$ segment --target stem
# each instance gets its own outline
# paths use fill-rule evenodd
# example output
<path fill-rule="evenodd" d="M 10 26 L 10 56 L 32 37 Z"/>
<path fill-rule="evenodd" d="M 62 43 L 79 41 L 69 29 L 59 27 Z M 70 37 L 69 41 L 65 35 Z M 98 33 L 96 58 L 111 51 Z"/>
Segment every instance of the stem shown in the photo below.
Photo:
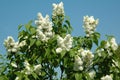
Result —
<path fill-rule="evenodd" d="M 60 64 L 61 74 L 60 79 L 64 78 L 63 77 L 63 67 L 62 63 Z"/>

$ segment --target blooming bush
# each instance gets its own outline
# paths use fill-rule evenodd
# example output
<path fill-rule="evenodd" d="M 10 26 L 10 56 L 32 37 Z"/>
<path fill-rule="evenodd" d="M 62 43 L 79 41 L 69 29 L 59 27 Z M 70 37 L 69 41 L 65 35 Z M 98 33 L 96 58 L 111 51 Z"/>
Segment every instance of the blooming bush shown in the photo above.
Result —
<path fill-rule="evenodd" d="M 0 54 L 0 80 L 119 80 L 120 78 L 120 65 L 119 58 L 116 54 L 116 49 L 117 51 L 118 46 L 114 37 L 112 36 L 107 36 L 107 40 L 104 40 L 100 41 L 100 33 L 96 32 L 95 30 L 99 22 L 99 20 L 94 18 L 93 16 L 84 16 L 83 21 L 83 27 L 86 34 L 85 36 L 72 36 L 71 34 L 72 30 L 73 30 L 69 20 L 65 15 L 64 7 L 62 2 L 58 4 L 53 3 L 53 11 L 51 19 L 50 18 L 47 14 L 44 18 L 41 13 L 38 13 L 37 17 L 38 18 L 34 21 L 35 25 L 32 25 L 33 21 L 28 22 L 28 24 L 18 26 L 19 33 L 18 36 L 18 40 L 16 43 L 12 36 L 8 36 L 8 38 L 4 40 L 4 45 L 6 49 L 7 53 L 4 57 Z M 94 45 L 92 44 L 96 44 L 96 49 L 92 50 L 91 50 Z"/>

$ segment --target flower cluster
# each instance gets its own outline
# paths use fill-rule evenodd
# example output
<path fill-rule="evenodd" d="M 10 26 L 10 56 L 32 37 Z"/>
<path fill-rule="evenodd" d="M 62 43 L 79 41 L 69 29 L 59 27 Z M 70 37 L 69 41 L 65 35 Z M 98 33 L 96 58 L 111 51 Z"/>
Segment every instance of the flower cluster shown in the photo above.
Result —
<path fill-rule="evenodd" d="M 11 64 L 12 67 L 17 68 L 17 64 L 13 62 Z"/>
<path fill-rule="evenodd" d="M 24 65 L 25 68 L 24 69 L 20 71 L 20 73 L 28 75 L 32 74 L 34 72 L 39 75 L 41 75 L 41 68 L 42 68 L 41 64 L 36 65 L 32 66 L 29 64 L 27 60 L 25 60 Z M 15 65 L 17 64 L 14 63 L 10 64 L 14 67 L 17 67 Z M 18 75 L 15 79 L 15 80 L 19 80 L 20 79 Z"/>
<path fill-rule="evenodd" d="M 36 29 L 37 32 L 36 37 L 40 39 L 42 41 L 46 41 L 52 37 L 53 35 L 52 31 L 53 27 L 52 29 L 52 23 L 49 19 L 49 17 L 47 14 L 45 18 L 43 17 L 41 13 L 38 13 L 38 20 L 35 20 L 35 24 L 37 25 L 37 31 Z"/>
<path fill-rule="evenodd" d="M 112 56 L 114 54 L 110 51 L 113 50 L 113 51 L 117 50 L 118 46 L 118 43 L 117 45 L 116 41 L 114 37 L 110 38 L 109 40 L 105 41 L 105 45 L 101 48 L 99 50 L 99 47 L 96 51 L 96 53 L 97 53 L 99 57 L 103 56 L 101 55 L 105 53 L 106 50 L 109 56 Z"/>
<path fill-rule="evenodd" d="M 107 76 L 104 76 L 100 79 L 103 80 L 113 80 L 111 76 L 109 75 L 105 75 Z"/>
<path fill-rule="evenodd" d="M 95 79 L 94 78 L 96 74 L 97 73 L 93 70 L 89 72 L 89 75 L 91 79 Z"/>
<path fill-rule="evenodd" d="M 53 20 L 56 16 L 64 16 L 65 15 L 64 11 L 63 2 L 61 2 L 58 4 L 53 3 L 53 11 L 52 16 Z"/>
<path fill-rule="evenodd" d="M 96 28 L 96 26 L 97 26 L 99 21 L 98 20 L 98 19 L 95 20 L 93 16 L 88 17 L 90 16 L 84 16 L 83 23 L 84 21 L 83 27 L 85 30 L 86 36 L 88 37 L 92 36 L 90 35 L 93 34 Z"/>
<path fill-rule="evenodd" d="M 66 50 L 69 51 L 70 49 L 71 47 L 72 49 L 72 45 L 73 39 L 70 34 L 67 34 L 64 39 L 62 37 L 58 36 L 57 41 L 58 48 L 56 50 L 57 54 L 58 53 L 62 52 L 62 50 Z"/>
<path fill-rule="evenodd" d="M 29 75 L 30 74 L 33 72 L 37 73 L 37 74 L 41 75 L 41 71 L 40 71 L 42 67 L 41 64 L 35 65 L 34 65 L 32 69 L 32 66 L 28 63 L 27 59 L 24 63 L 25 69 L 25 74 Z"/>
<path fill-rule="evenodd" d="M 42 67 L 41 64 L 36 65 L 34 67 L 34 71 L 39 75 L 41 75 L 41 72 L 40 71 Z"/>
<path fill-rule="evenodd" d="M 15 42 L 12 36 L 8 36 L 6 40 L 4 41 L 4 45 L 6 48 L 8 52 L 8 53 L 13 52 L 14 52 L 14 53 L 19 51 L 20 47 L 22 47 L 26 45 L 26 41 L 25 40 L 19 43 L 20 42 Z"/>
<path fill-rule="evenodd" d="M 20 80 L 20 78 L 18 76 L 14 79 L 16 80 Z"/>
<path fill-rule="evenodd" d="M 97 49 L 96 52 L 100 58 L 102 55 L 103 52 L 104 54 L 104 49 L 102 47 L 101 49 Z"/>
<path fill-rule="evenodd" d="M 117 51 L 118 46 L 116 42 L 115 38 L 112 37 L 111 39 L 107 41 L 105 47 L 106 49 L 110 48 L 115 51 L 116 49 Z"/>
<path fill-rule="evenodd" d="M 78 54 L 79 56 L 75 57 L 74 68 L 75 71 L 83 70 L 85 67 L 86 69 L 89 68 L 91 65 L 92 64 L 92 61 L 94 57 L 94 56 L 90 50 L 85 50 L 81 48 L 80 50 L 78 50 L 78 52 L 79 54 Z M 81 66 L 82 68 L 80 68 Z M 80 56 L 80 57 L 79 56 Z"/>
<path fill-rule="evenodd" d="M 75 56 L 75 60 L 73 69 L 76 71 L 82 71 L 83 69 L 83 62 L 81 58 L 77 55 Z"/>

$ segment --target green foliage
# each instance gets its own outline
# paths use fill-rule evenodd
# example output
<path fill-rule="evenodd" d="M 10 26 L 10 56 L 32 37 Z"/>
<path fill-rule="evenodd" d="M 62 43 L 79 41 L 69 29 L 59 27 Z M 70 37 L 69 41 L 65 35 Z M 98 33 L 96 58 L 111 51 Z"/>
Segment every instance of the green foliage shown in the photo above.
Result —
<path fill-rule="evenodd" d="M 100 33 L 96 32 L 94 32 L 89 36 L 76 36 L 72 37 L 72 47 L 69 49 L 65 47 L 69 41 L 69 39 L 66 39 L 67 40 L 64 44 L 61 49 L 63 50 L 58 53 L 57 53 L 56 49 L 62 46 L 58 45 L 58 44 L 61 40 L 61 45 L 62 43 L 62 39 L 64 42 L 67 34 L 71 34 L 71 33 L 73 29 L 70 23 L 70 21 L 67 17 L 59 15 L 60 16 L 56 16 L 56 18 L 52 18 L 52 30 L 53 36 L 49 38 L 49 39 L 45 41 L 41 40 L 41 38 L 37 38 L 40 36 L 37 36 L 38 32 L 37 31 L 38 27 L 36 25 L 32 25 L 33 21 L 29 21 L 28 24 L 23 25 L 19 25 L 18 28 L 19 33 L 18 34 L 18 41 L 17 46 L 21 45 L 18 47 L 18 51 L 14 52 L 7 52 L 6 56 L 0 55 L 0 80 L 100 80 L 102 76 L 111 75 L 113 79 L 114 80 L 118 80 L 120 79 L 119 74 L 120 76 L 120 45 L 117 50 L 114 51 L 110 45 L 108 48 L 105 47 L 107 43 L 107 40 L 105 40 L 99 41 L 100 37 Z M 87 51 L 90 51 L 94 45 L 93 45 L 94 43 L 97 47 L 94 53 L 90 54 L 91 53 Z M 107 36 L 108 40 L 109 40 L 114 36 Z M 93 70 L 96 74 L 92 74 L 93 77 L 90 75 Z M 56 68 L 61 68 L 57 72 Z M 58 40 L 58 36 L 60 36 L 60 41 Z M 74 67 L 79 69 L 75 71 Z M 39 30 L 44 33 L 44 29 L 43 30 Z M 82 54 L 82 49 L 84 52 L 84 54 Z M 14 46 L 13 44 L 10 48 Z M 77 55 L 77 61 L 76 59 L 75 61 L 76 57 Z M 25 45 L 23 44 L 25 41 Z M 78 61 L 82 61 L 81 63 Z M 19 44 L 23 43 L 22 44 L 22 45 Z M 7 47 L 6 50 L 8 49 Z M 59 76 L 61 77 L 56 77 Z"/>

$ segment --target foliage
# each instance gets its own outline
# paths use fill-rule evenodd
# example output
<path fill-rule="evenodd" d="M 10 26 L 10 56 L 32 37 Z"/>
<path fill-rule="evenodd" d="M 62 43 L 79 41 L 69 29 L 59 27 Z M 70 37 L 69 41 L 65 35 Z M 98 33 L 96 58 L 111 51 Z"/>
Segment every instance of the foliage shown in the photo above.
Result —
<path fill-rule="evenodd" d="M 18 28 L 19 33 L 18 35 L 18 39 L 17 43 L 10 35 L 4 42 L 4 44 L 6 48 L 7 53 L 5 57 L 4 58 L 1 54 L 0 57 L 0 80 L 60 80 L 101 80 L 119 80 L 120 78 L 120 59 L 118 55 L 119 54 L 117 50 L 118 46 L 113 36 L 107 36 L 107 40 L 105 40 L 99 41 L 100 37 L 100 33 L 96 32 L 95 30 L 98 24 L 99 20 L 97 19 L 95 20 L 93 16 L 85 16 L 83 22 L 83 27 L 85 30 L 86 35 L 84 36 L 71 36 L 72 28 L 70 21 L 65 15 L 63 4 L 62 2 L 59 4 L 53 4 L 53 10 L 52 19 L 50 20 L 48 15 L 47 14 L 44 18 L 41 13 L 38 13 L 38 18 L 39 19 L 35 20 L 35 25 L 32 25 L 33 21 L 29 21 L 28 24 L 23 25 L 19 25 Z M 94 45 L 93 46 L 94 43 L 97 47 L 93 53 L 91 50 Z M 60 71 L 55 69 L 60 68 Z M 61 77 L 56 77 L 59 75 Z"/>

